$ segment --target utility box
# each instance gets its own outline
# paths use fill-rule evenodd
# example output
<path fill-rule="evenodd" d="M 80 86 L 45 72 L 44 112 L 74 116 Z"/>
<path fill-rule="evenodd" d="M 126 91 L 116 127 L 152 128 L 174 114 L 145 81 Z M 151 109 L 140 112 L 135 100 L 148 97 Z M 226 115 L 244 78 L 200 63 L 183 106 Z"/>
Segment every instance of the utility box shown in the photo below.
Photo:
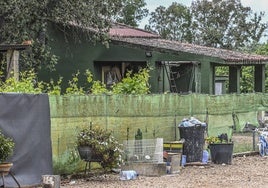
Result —
<path fill-rule="evenodd" d="M 215 89 L 215 95 L 219 95 L 226 94 L 226 82 L 228 81 L 228 77 L 226 76 L 219 76 L 215 77 L 215 86 L 214 91 Z"/>

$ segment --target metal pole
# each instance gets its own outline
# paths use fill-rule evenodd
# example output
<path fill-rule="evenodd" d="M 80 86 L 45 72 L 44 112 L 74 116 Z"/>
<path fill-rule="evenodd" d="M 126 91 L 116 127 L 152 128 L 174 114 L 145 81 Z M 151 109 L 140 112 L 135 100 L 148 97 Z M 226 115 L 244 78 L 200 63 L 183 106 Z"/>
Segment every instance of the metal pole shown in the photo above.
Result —
<path fill-rule="evenodd" d="M 174 122 L 175 126 L 175 132 L 174 130 L 175 134 L 175 138 L 174 141 L 176 141 L 177 137 L 176 131 L 177 133 L 176 120 L 176 114 L 175 116 Z"/>
<path fill-rule="evenodd" d="M 253 151 L 255 151 L 255 135 L 256 131 L 254 129 L 252 133 L 253 135 Z"/>

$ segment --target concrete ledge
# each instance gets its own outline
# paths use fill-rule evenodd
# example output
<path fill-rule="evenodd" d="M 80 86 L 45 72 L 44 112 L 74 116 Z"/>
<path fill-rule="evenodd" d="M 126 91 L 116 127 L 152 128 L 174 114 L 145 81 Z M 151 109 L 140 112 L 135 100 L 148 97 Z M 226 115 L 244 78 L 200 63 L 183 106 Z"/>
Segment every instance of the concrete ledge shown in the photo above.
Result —
<path fill-rule="evenodd" d="M 174 154 L 169 153 L 169 158 L 171 165 L 171 169 L 170 173 L 173 174 L 181 173 L 180 172 L 182 167 L 181 166 L 181 153 L 172 153 Z"/>
<path fill-rule="evenodd" d="M 249 152 L 235 153 L 234 152 L 233 157 L 239 157 L 248 156 L 259 155 L 259 151 L 247 151 Z"/>
<path fill-rule="evenodd" d="M 158 163 L 140 162 L 137 162 L 133 163 L 127 164 L 121 167 L 121 170 L 132 170 L 136 171 L 139 175 L 148 176 L 159 176 L 166 175 L 166 163 Z"/>

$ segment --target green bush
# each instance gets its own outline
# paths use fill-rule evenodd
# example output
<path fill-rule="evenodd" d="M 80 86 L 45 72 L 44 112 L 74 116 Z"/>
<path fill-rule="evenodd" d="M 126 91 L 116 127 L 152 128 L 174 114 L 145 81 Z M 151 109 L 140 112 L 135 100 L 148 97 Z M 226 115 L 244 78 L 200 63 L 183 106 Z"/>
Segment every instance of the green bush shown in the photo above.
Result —
<path fill-rule="evenodd" d="M 113 137 L 111 132 L 105 130 L 98 127 L 93 128 L 91 126 L 87 127 L 86 127 L 79 131 L 77 135 L 76 144 L 78 146 L 90 146 L 95 155 L 101 157 L 100 163 L 103 168 L 106 169 L 111 169 L 117 167 L 123 162 L 122 159 L 123 151 L 122 144 L 121 144 Z"/>
<path fill-rule="evenodd" d="M 23 72 L 20 73 L 20 78 L 18 82 L 13 76 L 4 81 L 0 81 L 0 92 L 30 93 L 36 94 L 41 93 L 47 93 L 50 95 L 59 95 L 63 94 L 68 95 L 84 95 L 88 93 L 95 94 L 148 94 L 150 88 L 148 83 L 149 77 L 149 69 L 145 69 L 141 69 L 138 73 L 134 74 L 132 72 L 128 72 L 125 77 L 121 81 L 117 83 L 112 86 L 112 90 L 108 90 L 105 84 L 98 80 L 97 81 L 93 80 L 93 74 L 88 70 L 86 70 L 85 75 L 87 79 L 87 84 L 90 84 L 89 88 L 80 87 L 78 83 L 79 83 L 79 78 L 80 72 L 78 71 L 72 75 L 72 79 L 68 81 L 68 86 L 64 94 L 61 88 L 61 85 L 64 78 L 60 77 L 58 81 L 54 81 L 52 80 L 48 83 L 42 81 L 37 83 L 37 77 L 36 73 L 32 70 Z M 4 74 L 0 72 L 0 76 Z"/>
<path fill-rule="evenodd" d="M 77 152 L 73 149 L 72 150 L 68 149 L 61 155 L 56 158 L 53 158 L 53 172 L 54 174 L 67 175 L 80 172 L 81 170 L 81 161 L 79 156 Z"/>
<path fill-rule="evenodd" d="M 127 72 L 126 77 L 122 79 L 122 81 L 112 86 L 112 93 L 117 94 L 148 94 L 149 92 L 149 88 L 150 88 L 148 83 L 149 77 L 149 69 L 141 69 L 140 71 L 132 76 L 132 72 Z"/>
<path fill-rule="evenodd" d="M 14 140 L 8 137 L 6 137 L 0 130 L 0 163 L 5 162 L 6 162 L 7 158 L 11 156 L 13 152 L 15 145 Z"/>

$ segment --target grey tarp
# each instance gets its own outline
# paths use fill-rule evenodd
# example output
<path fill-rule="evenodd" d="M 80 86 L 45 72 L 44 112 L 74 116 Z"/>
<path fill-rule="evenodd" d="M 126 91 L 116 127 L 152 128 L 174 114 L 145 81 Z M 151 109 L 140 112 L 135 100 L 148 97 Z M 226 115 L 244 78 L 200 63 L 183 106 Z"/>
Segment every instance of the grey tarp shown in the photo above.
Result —
<path fill-rule="evenodd" d="M 15 149 L 12 157 L 7 160 L 13 163 L 11 170 L 22 187 L 25 186 L 31 186 L 40 184 L 42 179 L 42 175 L 48 174 L 52 175 L 52 152 L 50 130 L 50 117 L 49 100 L 47 94 L 26 94 L 0 93 L 0 128 L 5 135 L 13 138 L 15 142 Z M 17 185 L 10 175 L 5 177 L 5 185 L 8 187 L 17 187 Z M 3 185 L 2 179 L 0 177 L 0 186 Z"/>

